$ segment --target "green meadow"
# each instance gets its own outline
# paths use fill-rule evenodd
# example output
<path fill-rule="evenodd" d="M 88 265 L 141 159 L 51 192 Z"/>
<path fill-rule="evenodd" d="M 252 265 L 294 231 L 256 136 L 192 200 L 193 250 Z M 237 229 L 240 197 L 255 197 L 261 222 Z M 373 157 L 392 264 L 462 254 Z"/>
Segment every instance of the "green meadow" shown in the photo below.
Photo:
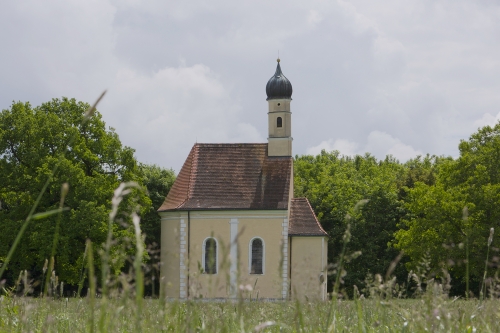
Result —
<path fill-rule="evenodd" d="M 0 332 L 260 332 L 499 332 L 498 323 L 500 316 L 500 303 L 497 299 L 484 301 L 456 299 L 429 293 L 418 299 L 405 300 L 401 299 L 364 299 L 322 302 L 303 302 L 225 301 L 211 301 L 163 302 L 157 299 L 145 299 L 141 306 L 129 298 L 106 300 L 99 299 L 92 305 L 88 298 L 73 298 L 47 299 L 24 297 L 10 297 L 2 296 L 0 300 Z"/>

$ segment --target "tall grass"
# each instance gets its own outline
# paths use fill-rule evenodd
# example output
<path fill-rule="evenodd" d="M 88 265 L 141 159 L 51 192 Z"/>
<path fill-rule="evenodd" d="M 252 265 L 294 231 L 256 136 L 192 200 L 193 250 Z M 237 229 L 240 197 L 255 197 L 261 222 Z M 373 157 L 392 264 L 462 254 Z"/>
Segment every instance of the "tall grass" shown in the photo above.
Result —
<path fill-rule="evenodd" d="M 75 298 L 54 300 L 45 298 L 15 297 L 2 296 L 0 300 L 0 332 L 150 332 L 157 331 L 180 332 L 322 332 L 329 317 L 329 308 L 326 302 L 275 302 L 249 301 L 243 303 L 244 313 L 237 311 L 237 305 L 232 302 L 198 302 L 194 301 L 178 302 L 162 302 L 157 299 L 145 299 L 141 305 L 140 330 L 138 330 L 136 318 L 138 306 L 134 298 L 108 300 L 105 310 L 100 305 L 101 299 L 94 299 L 96 305 L 91 307 L 90 298 Z M 357 298 L 353 300 L 337 300 L 335 310 L 335 327 L 331 332 L 497 332 L 499 300 L 490 300 L 483 302 L 476 300 L 450 299 L 438 295 L 439 286 L 435 286 L 420 298 L 408 300 L 396 299 L 385 301 L 379 298 Z M 102 316 L 101 310 L 107 318 L 107 325 L 102 327 L 92 319 Z"/>

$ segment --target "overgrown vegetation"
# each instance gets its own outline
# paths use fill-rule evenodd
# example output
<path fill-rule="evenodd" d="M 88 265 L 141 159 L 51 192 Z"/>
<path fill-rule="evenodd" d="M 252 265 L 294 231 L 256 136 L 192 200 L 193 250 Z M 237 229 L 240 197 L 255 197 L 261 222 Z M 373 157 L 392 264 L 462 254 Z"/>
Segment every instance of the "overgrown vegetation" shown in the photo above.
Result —
<path fill-rule="evenodd" d="M 156 212 L 175 179 L 174 171 L 141 164 L 135 160 L 133 149 L 122 146 L 114 129 L 107 130 L 94 106 L 64 98 L 33 108 L 27 103 L 15 103 L 0 116 L 0 332 L 23 331 L 183 331 L 232 332 L 236 331 L 301 332 L 358 332 L 414 331 L 455 332 L 496 331 L 500 290 L 498 242 L 494 236 L 500 216 L 500 123 L 492 128 L 487 126 L 460 143 L 460 157 L 456 159 L 432 156 L 419 157 L 402 164 L 390 156 L 381 162 L 370 155 L 351 157 L 342 156 L 337 152 L 323 152 L 317 156 L 299 156 L 295 162 L 295 196 L 307 196 L 329 236 L 329 278 L 330 298 L 328 302 L 289 302 L 267 303 L 248 299 L 251 286 L 241 286 L 238 299 L 225 302 L 167 301 L 163 298 L 145 299 L 143 294 L 158 295 L 158 274 L 159 217 Z"/>
<path fill-rule="evenodd" d="M 330 314 L 328 304 L 323 302 L 303 303 L 286 302 L 280 303 L 246 302 L 241 305 L 228 302 L 183 302 L 163 303 L 158 300 L 146 299 L 143 305 L 140 327 L 141 332 L 333 332 L 498 332 L 498 308 L 500 304 L 498 300 L 485 302 L 450 299 L 441 299 L 430 295 L 418 300 L 398 300 L 384 301 L 373 299 L 338 302 L 334 312 Z M 92 314 L 87 299 L 50 300 L 27 298 L 9 298 L 3 297 L 0 301 L 0 332 L 137 332 L 134 319 L 138 306 L 130 299 L 112 301 L 106 309 L 106 321 L 101 324 L 96 323 L 91 328 L 89 319 L 92 315 L 98 318 L 101 310 L 97 310 Z M 95 306 L 100 309 L 98 301 Z"/>

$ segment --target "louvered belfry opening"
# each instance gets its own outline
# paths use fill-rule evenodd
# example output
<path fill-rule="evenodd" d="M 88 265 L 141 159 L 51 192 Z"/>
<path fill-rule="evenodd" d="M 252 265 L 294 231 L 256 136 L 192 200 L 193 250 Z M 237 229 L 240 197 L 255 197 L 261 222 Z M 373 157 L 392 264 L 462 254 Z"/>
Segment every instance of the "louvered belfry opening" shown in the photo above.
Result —
<path fill-rule="evenodd" d="M 252 241 L 251 248 L 251 252 L 252 256 L 251 259 L 251 274 L 263 274 L 263 245 L 262 240 L 257 238 Z"/>
<path fill-rule="evenodd" d="M 217 272 L 217 244 L 214 238 L 208 238 L 205 243 L 205 258 L 204 269 L 206 274 L 216 274 Z"/>

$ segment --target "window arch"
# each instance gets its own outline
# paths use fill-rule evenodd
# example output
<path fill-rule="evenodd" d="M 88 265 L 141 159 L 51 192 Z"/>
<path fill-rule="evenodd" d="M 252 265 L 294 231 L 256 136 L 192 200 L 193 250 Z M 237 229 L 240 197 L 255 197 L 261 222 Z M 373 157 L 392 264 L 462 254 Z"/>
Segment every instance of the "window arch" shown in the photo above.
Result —
<path fill-rule="evenodd" d="M 249 249 L 249 270 L 250 274 L 264 274 L 265 254 L 265 248 L 263 238 L 255 237 L 250 240 Z"/>
<path fill-rule="evenodd" d="M 204 273 L 209 274 L 217 274 L 218 256 L 218 246 L 217 241 L 214 237 L 209 237 L 204 240 L 203 247 L 202 265 L 204 270 Z"/>
<path fill-rule="evenodd" d="M 277 117 L 277 127 L 281 128 L 282 126 L 282 117 Z"/>

